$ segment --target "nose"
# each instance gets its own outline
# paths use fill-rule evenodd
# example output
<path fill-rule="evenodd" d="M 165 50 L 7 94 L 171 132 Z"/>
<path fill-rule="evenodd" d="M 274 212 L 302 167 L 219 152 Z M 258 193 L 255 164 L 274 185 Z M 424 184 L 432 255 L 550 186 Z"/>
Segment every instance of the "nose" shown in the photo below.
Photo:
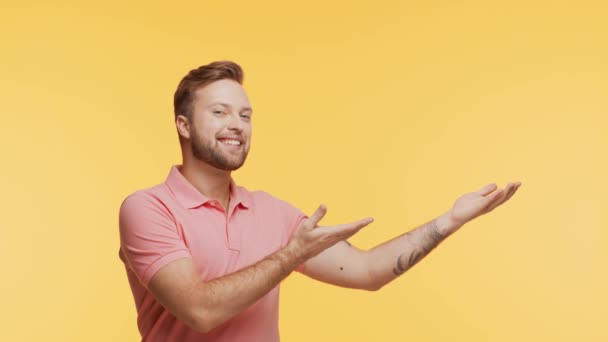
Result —
<path fill-rule="evenodd" d="M 244 129 L 244 124 L 245 124 L 238 113 L 235 114 L 230 116 L 227 129 L 228 128 L 230 130 L 234 130 L 240 132 Z"/>

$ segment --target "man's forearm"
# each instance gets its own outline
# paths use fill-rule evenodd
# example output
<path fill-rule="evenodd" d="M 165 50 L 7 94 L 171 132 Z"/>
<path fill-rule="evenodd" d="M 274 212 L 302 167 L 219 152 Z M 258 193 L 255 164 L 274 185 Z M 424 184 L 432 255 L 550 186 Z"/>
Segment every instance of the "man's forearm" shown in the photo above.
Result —
<path fill-rule="evenodd" d="M 455 231 L 454 227 L 447 227 L 451 224 L 448 219 L 447 214 L 445 214 L 417 228 L 384 243 L 368 251 L 365 256 L 369 271 L 370 283 L 370 288 L 374 289 L 378 289 L 401 275 L 412 267 L 427 255 L 442 241 L 449 235 L 448 231 Z"/>
<path fill-rule="evenodd" d="M 285 278 L 302 262 L 293 247 L 289 245 L 254 264 L 238 271 L 209 281 L 197 284 L 196 291 L 199 311 L 197 315 L 198 319 L 196 323 L 201 331 L 208 331 L 228 320 L 244 310 L 266 294 L 276 286 Z"/>

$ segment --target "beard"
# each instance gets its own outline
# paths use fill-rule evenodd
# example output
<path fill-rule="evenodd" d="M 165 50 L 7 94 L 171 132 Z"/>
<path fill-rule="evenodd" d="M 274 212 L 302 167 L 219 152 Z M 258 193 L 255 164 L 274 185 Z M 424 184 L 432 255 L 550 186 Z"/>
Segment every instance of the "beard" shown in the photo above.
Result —
<path fill-rule="evenodd" d="M 238 170 L 244 163 L 248 154 L 248 148 L 242 145 L 242 152 L 237 156 L 227 152 L 222 151 L 220 146 L 214 147 L 211 141 L 207 144 L 203 143 L 195 129 L 191 133 L 191 138 L 190 142 L 193 156 L 199 160 L 204 162 L 218 169 L 229 171 Z"/>

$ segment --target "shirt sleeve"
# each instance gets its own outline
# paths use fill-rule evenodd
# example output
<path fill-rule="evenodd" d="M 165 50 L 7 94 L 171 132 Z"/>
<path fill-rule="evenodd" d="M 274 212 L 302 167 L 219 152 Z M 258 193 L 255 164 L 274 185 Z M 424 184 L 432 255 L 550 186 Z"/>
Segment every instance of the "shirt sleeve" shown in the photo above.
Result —
<path fill-rule="evenodd" d="M 178 259 L 191 257 L 190 251 L 185 244 L 177 229 L 177 225 L 171 214 L 161 201 L 148 194 L 136 192 L 125 199 L 120 208 L 119 216 L 120 246 L 127 267 L 134 272 L 141 284 L 147 289 L 150 281 L 154 274 L 164 266 Z"/>

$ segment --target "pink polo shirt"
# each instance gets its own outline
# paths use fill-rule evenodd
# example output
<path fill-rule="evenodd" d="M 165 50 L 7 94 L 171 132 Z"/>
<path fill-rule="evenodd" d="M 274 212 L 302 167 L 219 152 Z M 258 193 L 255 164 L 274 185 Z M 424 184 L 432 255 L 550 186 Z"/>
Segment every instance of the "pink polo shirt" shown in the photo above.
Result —
<path fill-rule="evenodd" d="M 150 188 L 137 191 L 126 198 L 120 209 L 119 217 L 120 243 L 119 257 L 124 263 L 138 314 L 137 323 L 143 341 L 209 341 L 220 342 L 237 341 L 266 342 L 279 341 L 278 320 L 279 285 L 254 304 L 230 320 L 206 334 L 192 330 L 157 302 L 148 289 L 149 282 L 155 273 L 164 266 L 180 258 L 191 258 L 202 280 L 207 281 L 233 272 L 253 264 L 285 246 L 306 215 L 295 207 L 262 191 L 250 192 L 232 181 L 230 185 L 230 197 L 228 220 L 219 202 L 207 198 L 192 186 L 179 171 L 179 166 L 173 166 L 165 182 Z"/>

